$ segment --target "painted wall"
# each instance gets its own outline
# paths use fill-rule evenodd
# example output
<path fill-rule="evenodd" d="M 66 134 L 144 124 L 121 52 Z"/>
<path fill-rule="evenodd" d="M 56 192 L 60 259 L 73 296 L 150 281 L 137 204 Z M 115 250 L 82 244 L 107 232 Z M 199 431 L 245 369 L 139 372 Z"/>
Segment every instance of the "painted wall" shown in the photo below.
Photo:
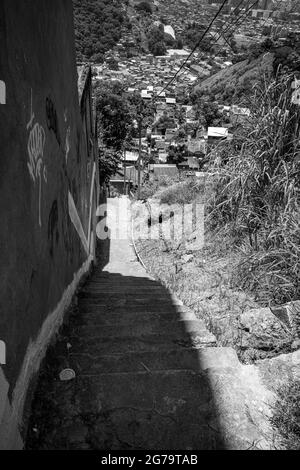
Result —
<path fill-rule="evenodd" d="M 21 442 L 17 429 L 20 425 L 26 390 L 31 376 L 37 370 L 47 344 L 61 323 L 64 311 L 68 305 L 80 278 L 88 269 L 94 253 L 93 234 L 97 196 L 97 182 L 96 148 L 91 91 L 90 69 L 85 69 L 81 75 L 79 96 L 75 58 L 72 0 L 0 0 L 0 80 L 1 86 L 0 121 L 0 341 L 5 347 L 5 364 L 0 365 L 0 448 L 20 448 Z"/>

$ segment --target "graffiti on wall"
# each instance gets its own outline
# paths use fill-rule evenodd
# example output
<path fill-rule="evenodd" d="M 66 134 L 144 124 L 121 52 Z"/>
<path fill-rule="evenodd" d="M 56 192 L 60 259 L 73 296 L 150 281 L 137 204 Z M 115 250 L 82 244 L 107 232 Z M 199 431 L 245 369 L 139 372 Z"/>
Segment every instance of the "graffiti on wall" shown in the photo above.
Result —
<path fill-rule="evenodd" d="M 54 132 L 57 141 L 60 147 L 61 141 L 59 129 L 58 119 L 56 110 L 54 104 L 51 99 L 48 96 L 46 99 L 46 115 L 47 125 L 49 130 Z"/>
<path fill-rule="evenodd" d="M 5 365 L 6 363 L 6 346 L 4 342 L 0 340 L 0 365 Z"/>
<path fill-rule="evenodd" d="M 4 81 L 0 80 L 0 104 L 6 104 L 6 86 Z"/>
<path fill-rule="evenodd" d="M 31 115 L 30 120 L 27 125 L 27 129 L 29 133 L 27 148 L 29 158 L 29 162 L 27 164 L 30 176 L 34 183 L 34 184 L 38 183 L 39 187 L 38 203 L 39 211 L 39 225 L 42 226 L 41 215 L 41 207 L 42 185 L 43 179 L 47 184 L 47 169 L 43 161 L 44 157 L 44 151 L 46 139 L 45 130 L 38 122 L 34 122 L 35 120 L 35 114 L 33 113 L 32 98 L 32 90 L 31 93 Z"/>
<path fill-rule="evenodd" d="M 69 191 L 68 196 L 68 203 L 69 215 L 72 222 L 75 228 L 84 248 L 88 256 L 89 250 L 88 241 L 84 232 L 84 230 L 78 213 L 71 193 Z"/>
<path fill-rule="evenodd" d="M 66 164 L 68 160 L 68 156 L 70 151 L 70 138 L 71 130 L 70 125 L 67 130 L 65 144 L 65 152 Z"/>
<path fill-rule="evenodd" d="M 54 243 L 58 244 L 59 240 L 58 219 L 58 205 L 57 200 L 54 200 L 54 201 L 51 208 L 48 221 L 48 238 L 50 246 L 49 250 L 51 258 L 53 258 L 54 250 Z"/>

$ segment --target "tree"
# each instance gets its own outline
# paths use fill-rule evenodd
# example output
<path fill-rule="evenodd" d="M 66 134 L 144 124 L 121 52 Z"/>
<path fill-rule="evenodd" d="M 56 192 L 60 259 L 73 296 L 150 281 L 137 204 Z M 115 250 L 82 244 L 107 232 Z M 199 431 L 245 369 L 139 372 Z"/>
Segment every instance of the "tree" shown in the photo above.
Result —
<path fill-rule="evenodd" d="M 101 183 L 108 183 L 111 176 L 115 174 L 121 162 L 121 152 L 117 152 L 113 150 L 106 147 L 99 147 L 99 171 L 100 179 Z"/>
<path fill-rule="evenodd" d="M 106 147 L 115 149 L 117 151 L 122 149 L 124 141 L 126 138 L 131 122 L 130 110 L 127 101 L 123 99 L 122 88 L 118 85 L 108 83 L 106 86 L 102 84 L 100 87 L 95 90 L 97 114 L 100 126 L 100 138 Z"/>
<path fill-rule="evenodd" d="M 92 60 L 99 63 L 103 62 L 105 52 L 109 50 L 117 43 L 121 36 L 122 32 L 122 28 L 127 26 L 124 12 L 122 8 L 122 2 L 111 2 L 111 0 L 73 0 L 74 10 L 74 20 L 77 58 L 79 61 L 88 60 Z"/>
<path fill-rule="evenodd" d="M 155 27 L 151 28 L 147 35 L 149 45 L 149 49 L 152 54 L 156 56 L 159 55 L 165 55 L 166 51 L 166 47 L 164 29 L 163 25 L 158 26 L 160 27 Z"/>
<path fill-rule="evenodd" d="M 209 127 L 212 125 L 220 125 L 222 121 L 222 113 L 220 112 L 217 104 L 212 102 L 212 100 L 207 98 L 203 97 L 201 92 L 195 91 L 191 96 L 192 101 L 195 112 L 196 113 L 196 117 L 204 127 Z"/>
<path fill-rule="evenodd" d="M 178 49 L 182 49 L 183 47 L 183 42 L 181 38 L 180 37 L 177 41 L 177 47 Z"/>
<path fill-rule="evenodd" d="M 128 97 L 128 102 L 132 121 L 141 119 L 143 123 L 144 128 L 148 127 L 152 125 L 155 111 L 155 107 L 152 101 L 149 103 L 142 99 L 139 93 L 134 93 Z"/>
<path fill-rule="evenodd" d="M 110 70 L 118 71 L 119 69 L 118 61 L 116 59 L 112 58 L 108 61 L 108 64 Z"/>
<path fill-rule="evenodd" d="M 167 162 L 171 164 L 177 164 L 181 163 L 185 161 L 189 155 L 189 153 L 185 144 L 180 144 L 182 145 L 175 146 L 171 145 L 168 149 L 168 155 Z"/>
<path fill-rule="evenodd" d="M 142 2 L 136 5 L 135 4 L 135 9 L 139 11 L 143 12 L 147 14 L 152 14 L 152 9 L 151 5 L 147 2 L 146 1 L 142 1 Z"/>

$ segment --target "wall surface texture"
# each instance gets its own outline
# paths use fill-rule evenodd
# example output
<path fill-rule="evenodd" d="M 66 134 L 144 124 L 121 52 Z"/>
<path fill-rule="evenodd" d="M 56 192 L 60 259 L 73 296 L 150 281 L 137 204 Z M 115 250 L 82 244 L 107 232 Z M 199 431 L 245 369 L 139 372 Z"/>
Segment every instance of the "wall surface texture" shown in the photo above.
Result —
<path fill-rule="evenodd" d="M 20 435 L 24 402 L 29 381 L 38 368 L 49 341 L 61 323 L 63 315 L 81 277 L 88 269 L 93 258 L 94 246 L 95 208 L 97 200 L 97 184 L 96 145 L 91 93 L 90 69 L 85 69 L 81 75 L 79 96 L 75 58 L 72 0 L 0 0 L 0 79 L 1 83 L 0 124 L 0 338 L 1 345 L 0 370 L 0 448 L 22 448 L 22 441 Z"/>

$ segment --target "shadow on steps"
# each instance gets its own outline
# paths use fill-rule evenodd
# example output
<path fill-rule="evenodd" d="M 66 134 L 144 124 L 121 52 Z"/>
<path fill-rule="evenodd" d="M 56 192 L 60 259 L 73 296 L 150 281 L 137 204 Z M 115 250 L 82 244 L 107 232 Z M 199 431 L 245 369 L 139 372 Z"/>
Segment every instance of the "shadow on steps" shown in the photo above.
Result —
<path fill-rule="evenodd" d="M 192 319 L 190 312 L 180 305 L 176 305 L 166 289 L 158 283 L 147 278 L 125 277 L 96 269 L 79 296 L 78 307 L 61 333 L 59 340 L 48 352 L 40 377 L 33 404 L 27 443 L 27 449 L 134 449 L 175 450 L 220 449 L 224 447 L 213 395 L 206 370 L 209 366 L 210 352 L 206 347 L 213 345 L 213 340 L 201 322 Z M 72 367 L 76 373 L 76 378 L 69 382 L 61 382 L 58 376 L 63 367 Z"/>
<path fill-rule="evenodd" d="M 148 277 L 124 276 L 118 273 L 111 273 L 104 270 L 109 260 L 110 241 L 101 242 L 97 252 L 99 262 L 78 295 L 78 302 L 68 317 L 68 322 L 62 329 L 56 343 L 48 351 L 40 372 L 32 407 L 26 442 L 26 449 L 154 450 L 208 450 L 225 448 L 219 416 L 209 374 L 210 368 L 226 367 L 214 346 L 215 338 L 207 330 L 202 322 L 197 320 L 191 311 L 181 305 L 164 286 Z M 66 367 L 74 369 L 77 377 L 67 382 L 60 381 L 59 372 Z"/>

